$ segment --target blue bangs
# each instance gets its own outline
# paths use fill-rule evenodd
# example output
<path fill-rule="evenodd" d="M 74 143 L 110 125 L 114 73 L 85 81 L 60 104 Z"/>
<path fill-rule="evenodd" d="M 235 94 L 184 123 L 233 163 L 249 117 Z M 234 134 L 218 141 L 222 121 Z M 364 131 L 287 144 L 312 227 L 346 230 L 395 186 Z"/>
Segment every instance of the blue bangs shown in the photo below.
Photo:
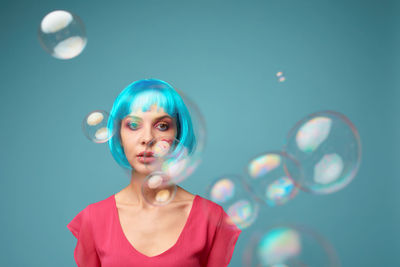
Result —
<path fill-rule="evenodd" d="M 161 108 L 172 117 L 176 117 L 175 116 L 177 112 L 176 104 L 174 100 L 172 95 L 167 91 L 163 93 L 158 90 L 152 89 L 148 89 L 150 90 L 143 91 L 135 98 L 131 104 L 129 109 L 129 113 L 134 112 L 140 109 L 144 112 L 150 110 L 151 106 L 155 105 L 159 108 Z"/>

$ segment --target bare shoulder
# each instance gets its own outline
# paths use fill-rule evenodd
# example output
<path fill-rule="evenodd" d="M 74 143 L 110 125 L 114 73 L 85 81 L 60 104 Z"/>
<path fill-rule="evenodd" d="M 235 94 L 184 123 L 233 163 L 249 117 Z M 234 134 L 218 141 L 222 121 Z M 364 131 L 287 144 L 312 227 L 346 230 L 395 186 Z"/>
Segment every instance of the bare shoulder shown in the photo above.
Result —
<path fill-rule="evenodd" d="M 179 186 L 177 186 L 177 191 L 175 197 L 175 202 L 192 202 L 194 200 L 195 196 L 195 195 L 186 190 Z"/>

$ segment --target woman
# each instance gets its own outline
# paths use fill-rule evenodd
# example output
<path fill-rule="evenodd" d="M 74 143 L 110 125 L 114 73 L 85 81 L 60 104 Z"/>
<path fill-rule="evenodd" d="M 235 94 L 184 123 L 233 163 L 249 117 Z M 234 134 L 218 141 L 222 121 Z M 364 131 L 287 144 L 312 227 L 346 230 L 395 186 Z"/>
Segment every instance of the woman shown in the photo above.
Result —
<path fill-rule="evenodd" d="M 118 132 L 109 141 L 109 146 L 114 159 L 122 166 L 132 170 L 130 184 L 119 192 L 101 201 L 89 205 L 78 214 L 67 226 L 78 240 L 74 253 L 74 258 L 79 267 L 113 267 L 182 266 L 186 267 L 207 266 L 221 267 L 229 264 L 236 242 L 241 231 L 230 222 L 222 207 L 206 199 L 191 193 L 178 186 L 175 197 L 168 205 L 158 207 L 147 204 L 141 193 L 141 183 L 152 171 L 149 165 L 152 155 L 144 152 L 150 152 L 154 140 L 178 140 L 189 152 L 196 148 L 196 142 L 189 113 L 181 97 L 168 83 L 154 79 L 136 81 L 123 90 L 115 101 L 110 115 L 116 120 L 108 122 L 110 127 Z"/>

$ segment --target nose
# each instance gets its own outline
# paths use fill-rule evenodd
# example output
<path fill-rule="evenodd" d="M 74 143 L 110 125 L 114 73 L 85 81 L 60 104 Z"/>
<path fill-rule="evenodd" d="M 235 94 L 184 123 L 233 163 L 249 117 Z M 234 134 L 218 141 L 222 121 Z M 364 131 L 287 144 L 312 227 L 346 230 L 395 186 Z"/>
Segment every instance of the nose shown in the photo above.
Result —
<path fill-rule="evenodd" d="M 151 143 L 154 139 L 154 137 L 151 129 L 145 129 L 142 136 L 141 137 L 140 143 L 143 145 L 147 146 L 151 144 Z"/>

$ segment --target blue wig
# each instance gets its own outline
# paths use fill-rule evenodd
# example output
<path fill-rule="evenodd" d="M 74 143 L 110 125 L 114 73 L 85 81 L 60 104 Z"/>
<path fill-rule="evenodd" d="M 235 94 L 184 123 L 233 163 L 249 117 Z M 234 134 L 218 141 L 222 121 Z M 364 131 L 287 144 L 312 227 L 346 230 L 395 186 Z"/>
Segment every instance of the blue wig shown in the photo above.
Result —
<path fill-rule="evenodd" d="M 128 86 L 119 94 L 114 103 L 110 113 L 110 117 L 108 121 L 108 127 L 110 131 L 115 132 L 114 136 L 111 137 L 108 142 L 111 153 L 118 164 L 125 168 L 132 169 L 127 159 L 121 144 L 120 132 L 121 122 L 124 118 L 132 112 L 140 109 L 144 112 L 149 110 L 154 104 L 161 108 L 172 117 L 176 119 L 177 125 L 177 139 L 180 141 L 178 147 L 183 146 L 187 149 L 189 154 L 195 149 L 196 141 L 192 125 L 190 114 L 181 96 L 176 92 L 172 86 L 165 82 L 157 79 L 147 79 L 134 82 Z"/>

